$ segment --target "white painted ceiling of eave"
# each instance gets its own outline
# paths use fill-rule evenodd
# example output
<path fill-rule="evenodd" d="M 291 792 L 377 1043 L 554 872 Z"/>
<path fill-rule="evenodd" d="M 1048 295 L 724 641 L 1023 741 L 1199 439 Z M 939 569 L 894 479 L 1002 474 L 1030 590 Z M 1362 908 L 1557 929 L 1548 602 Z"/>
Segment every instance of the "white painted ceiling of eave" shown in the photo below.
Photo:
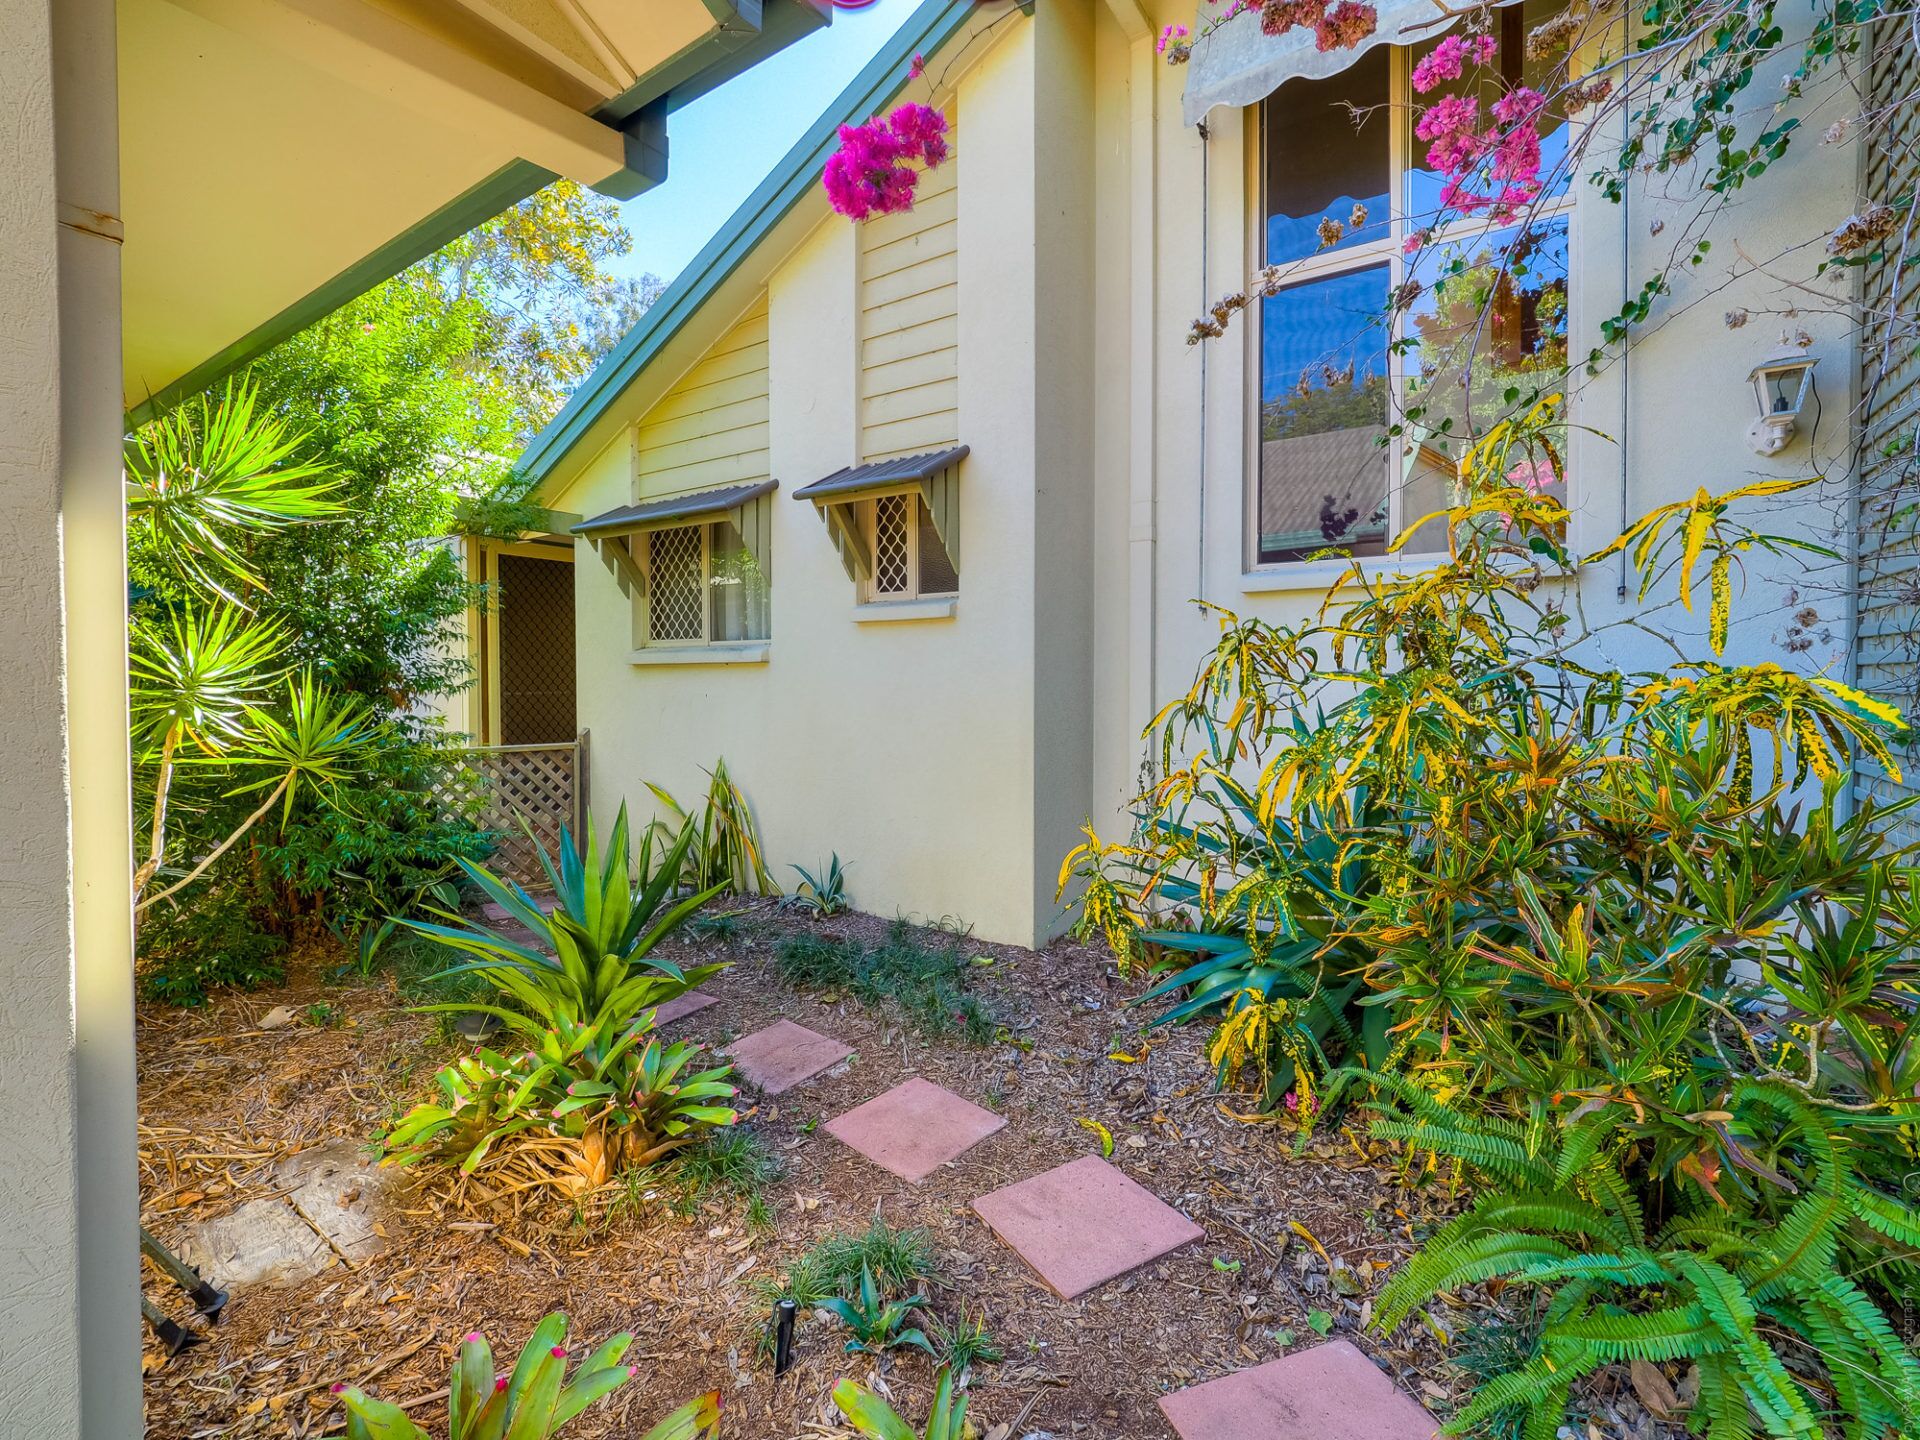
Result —
<path fill-rule="evenodd" d="M 118 11 L 124 378 L 126 403 L 136 406 L 338 277 L 519 156 L 516 150 L 306 64 L 166 0 L 120 0 Z M 644 73 L 710 33 L 714 20 L 700 0 L 460 0 L 470 14 L 490 18 L 500 44 L 480 44 L 450 23 L 440 36 L 516 80 L 583 112 L 632 83 L 625 70 Z M 386 14 L 406 18 L 410 0 L 374 0 Z M 542 11 L 578 26 L 576 45 Z M 515 12 L 522 26 L 495 24 Z"/>

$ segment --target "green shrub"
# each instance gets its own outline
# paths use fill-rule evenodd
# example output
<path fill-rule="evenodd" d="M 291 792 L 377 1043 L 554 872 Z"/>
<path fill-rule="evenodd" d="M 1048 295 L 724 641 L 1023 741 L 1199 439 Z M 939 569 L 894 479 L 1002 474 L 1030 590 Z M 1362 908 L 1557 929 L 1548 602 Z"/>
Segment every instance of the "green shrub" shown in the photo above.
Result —
<path fill-rule="evenodd" d="M 492 837 L 466 821 L 446 817 L 430 790 L 442 763 L 428 744 L 397 742 L 370 755 L 366 774 L 296 808 L 288 823 L 258 847 L 264 871 L 273 882 L 303 907 L 321 909 L 333 927 L 350 935 L 386 919 L 414 914 L 431 886 L 458 878 L 460 862 L 482 862 L 492 849 Z"/>
<path fill-rule="evenodd" d="M 919 1228 L 895 1229 L 877 1215 L 864 1233 L 829 1236 L 796 1258 L 780 1281 L 762 1280 L 755 1289 L 768 1308 L 781 1299 L 793 1299 L 802 1310 L 815 1307 L 828 1298 L 852 1293 L 864 1273 L 872 1274 L 885 1293 L 901 1294 L 939 1277 L 930 1232 Z"/>
<path fill-rule="evenodd" d="M 899 1347 L 915 1347 L 932 1356 L 934 1347 L 920 1328 L 907 1325 L 914 1310 L 927 1302 L 927 1296 L 918 1293 L 895 1299 L 884 1299 L 870 1268 L 863 1267 L 857 1289 L 852 1297 L 831 1296 L 821 1301 L 821 1308 L 838 1318 L 851 1333 L 844 1347 L 847 1353 L 876 1354 Z"/>
<path fill-rule="evenodd" d="M 213 990 L 228 987 L 250 989 L 283 982 L 286 938 L 265 931 L 256 919 L 256 894 L 242 866 L 236 863 L 218 866 L 207 883 L 151 908 L 142 916 L 138 932 L 138 986 L 144 998 L 188 1007 L 203 1004 Z"/>
<path fill-rule="evenodd" d="M 470 1176 L 484 1165 L 521 1166 L 524 1182 L 576 1195 L 606 1185 L 625 1169 L 644 1166 L 697 1141 L 713 1127 L 732 1125 L 730 1066 L 697 1067 L 704 1046 L 662 1042 L 653 1034 L 656 1007 L 725 968 L 716 964 L 685 971 L 651 952 L 711 895 L 701 893 L 669 905 L 668 892 L 686 841 L 677 842 L 653 874 L 650 838 L 642 841 L 639 870 L 653 878 L 634 888 L 626 812 L 622 807 L 604 857 L 589 823 L 585 854 L 563 830 L 558 858 L 541 854 L 558 903 L 548 915 L 524 891 L 463 860 L 469 880 L 545 943 L 542 951 L 479 925 L 406 921 L 408 930 L 475 959 L 443 973 L 445 980 L 474 975 L 491 987 L 501 1004 L 459 997 L 419 1007 L 427 1012 L 489 1014 L 528 1043 L 525 1052 L 511 1058 L 484 1049 L 440 1071 L 441 1101 L 420 1104 L 388 1130 L 384 1140 L 392 1162 L 454 1165 Z"/>
<path fill-rule="evenodd" d="M 1846 801 L 1854 756 L 1895 772 L 1906 725 L 1891 707 L 1836 682 L 1769 664 L 1723 665 L 1740 558 L 1823 550 L 1737 524 L 1733 510 L 1812 482 L 1772 481 L 1662 507 L 1585 561 L 1566 550 L 1567 511 L 1526 477 L 1560 476 L 1553 401 L 1500 426 L 1470 449 L 1445 527 L 1447 558 L 1387 581 L 1350 569 L 1312 620 L 1293 628 L 1222 615 L 1220 643 L 1155 725 L 1160 771 L 1130 844 L 1080 846 L 1062 871 L 1095 897 L 1097 923 L 1171 973 L 1148 993 L 1172 1020 L 1204 1014 L 1217 1024 L 1210 1055 L 1223 1084 L 1255 1076 L 1268 1106 L 1287 1106 L 1304 1127 L 1353 1089 L 1375 1086 L 1378 1137 L 1459 1162 L 1480 1190 L 1468 1215 L 1428 1242 L 1381 1298 L 1375 1321 L 1389 1329 L 1429 1294 L 1493 1278 L 1540 1294 L 1544 1324 L 1532 1354 L 1482 1387 L 1458 1426 L 1521 1406 L 1526 1437 L 1555 1435 L 1580 1376 L 1625 1359 L 1692 1359 L 1703 1375 L 1698 1424 L 1709 1436 L 1812 1436 L 1826 1422 L 1857 1440 L 1920 1430 L 1920 1384 L 1881 1306 L 1920 1293 L 1920 1218 L 1900 1196 L 1919 1144 L 1920 1026 L 1913 1025 L 1920 875 L 1889 834 L 1895 810 Z M 1607 629 L 1691 609 L 1699 599 L 1707 658 L 1634 674 L 1607 668 Z M 1623 551 L 1641 583 L 1627 618 L 1585 628 L 1577 577 Z"/>

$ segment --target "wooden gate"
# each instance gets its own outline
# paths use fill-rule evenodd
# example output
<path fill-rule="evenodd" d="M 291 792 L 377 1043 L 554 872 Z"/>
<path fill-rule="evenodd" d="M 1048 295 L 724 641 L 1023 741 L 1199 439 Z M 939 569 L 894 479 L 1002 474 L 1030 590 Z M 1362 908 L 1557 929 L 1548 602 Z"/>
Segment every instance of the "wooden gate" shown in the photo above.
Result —
<path fill-rule="evenodd" d="M 584 824 L 588 789 L 589 736 L 583 731 L 574 743 L 479 747 L 449 752 L 445 775 L 435 792 L 448 813 L 460 815 L 496 835 L 497 847 L 487 866 L 492 872 L 531 888 L 547 888 L 548 881 L 534 841 L 551 855 L 556 854 L 563 825 L 579 834 Z"/>

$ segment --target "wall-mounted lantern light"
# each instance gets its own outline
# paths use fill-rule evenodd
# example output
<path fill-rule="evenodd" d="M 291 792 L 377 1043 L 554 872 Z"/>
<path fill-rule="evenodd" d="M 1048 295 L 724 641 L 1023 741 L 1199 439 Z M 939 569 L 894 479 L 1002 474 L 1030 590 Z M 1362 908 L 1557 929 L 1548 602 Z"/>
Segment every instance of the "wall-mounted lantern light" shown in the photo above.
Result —
<path fill-rule="evenodd" d="M 1749 376 L 1758 403 L 1759 417 L 1749 429 L 1750 443 L 1755 453 L 1764 457 L 1776 456 L 1792 441 L 1797 429 L 1797 420 L 1811 391 L 1811 379 L 1816 360 L 1798 348 L 1781 352 L 1755 366 Z"/>

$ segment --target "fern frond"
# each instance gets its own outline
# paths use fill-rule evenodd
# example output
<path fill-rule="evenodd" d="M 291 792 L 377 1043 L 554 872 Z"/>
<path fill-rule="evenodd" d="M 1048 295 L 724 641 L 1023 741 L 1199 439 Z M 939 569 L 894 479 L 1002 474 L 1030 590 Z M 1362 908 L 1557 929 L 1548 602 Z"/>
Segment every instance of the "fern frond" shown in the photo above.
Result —
<path fill-rule="evenodd" d="M 1529 1154 L 1521 1140 L 1448 1125 L 1382 1119 L 1372 1123 L 1369 1130 L 1375 1138 L 1402 1142 L 1417 1150 L 1428 1150 L 1465 1162 L 1495 1179 L 1541 1191 L 1552 1187 L 1552 1169 Z"/>
<path fill-rule="evenodd" d="M 1698 1302 L 1646 1312 L 1620 1312 L 1589 1316 L 1554 1327 L 1552 1333 L 1556 1341 L 1566 1337 L 1581 1341 L 1604 1359 L 1612 1361 L 1637 1359 L 1658 1362 L 1727 1350 L 1731 1343 L 1708 1321 L 1703 1304 Z"/>
<path fill-rule="evenodd" d="M 1847 1187 L 1848 1208 L 1854 1216 L 1874 1231 L 1902 1245 L 1920 1250 L 1920 1212 L 1896 1200 L 1855 1181 Z"/>
<path fill-rule="evenodd" d="M 1425 1248 L 1383 1289 L 1376 1304 L 1376 1323 L 1389 1334 L 1417 1304 L 1444 1290 L 1451 1290 L 1498 1276 L 1512 1276 L 1534 1265 L 1554 1264 L 1574 1254 L 1570 1247 L 1551 1238 L 1507 1233 L 1476 1235 L 1443 1249 Z"/>

